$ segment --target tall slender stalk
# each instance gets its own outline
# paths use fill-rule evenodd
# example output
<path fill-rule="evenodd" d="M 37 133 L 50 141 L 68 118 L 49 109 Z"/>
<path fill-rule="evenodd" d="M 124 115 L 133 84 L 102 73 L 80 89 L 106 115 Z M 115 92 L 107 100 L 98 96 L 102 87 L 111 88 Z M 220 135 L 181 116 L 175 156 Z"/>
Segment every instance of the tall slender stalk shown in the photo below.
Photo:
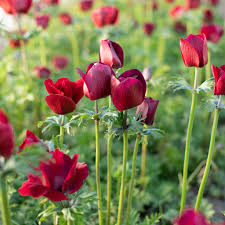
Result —
<path fill-rule="evenodd" d="M 189 120 L 187 132 L 186 141 L 185 153 L 183 171 L 183 176 L 182 193 L 180 207 L 180 214 L 181 214 L 185 206 L 186 199 L 187 185 L 188 166 L 189 161 L 189 157 L 190 145 L 192 133 L 193 126 L 194 120 L 195 111 L 197 99 L 197 94 L 196 90 L 198 85 L 198 69 L 196 66 L 195 71 L 194 90 L 192 94 L 192 103 L 190 112 L 189 116 Z"/>
<path fill-rule="evenodd" d="M 206 66 L 206 80 L 210 79 L 211 75 L 211 55 L 209 50 L 208 52 L 208 64 Z"/>
<path fill-rule="evenodd" d="M 54 213 L 53 214 L 53 225 L 58 225 L 58 217 L 56 212 Z"/>
<path fill-rule="evenodd" d="M 141 163 L 142 161 L 141 166 L 141 177 L 143 178 L 145 176 L 146 164 L 147 152 L 148 140 L 148 136 L 146 135 L 144 135 L 144 140 L 142 144 L 142 159 Z"/>
<path fill-rule="evenodd" d="M 120 194 L 119 203 L 118 212 L 117 225 L 121 225 L 122 223 L 123 206 L 124 196 L 125 185 L 126 175 L 126 166 L 127 162 L 128 146 L 128 134 L 126 129 L 127 111 L 125 111 L 124 119 L 124 123 L 123 128 L 124 126 L 123 141 L 123 165 L 122 174 L 121 183 Z"/>
<path fill-rule="evenodd" d="M 111 130 L 111 126 L 110 124 L 108 128 L 108 132 L 107 149 L 107 225 L 110 225 L 111 223 L 110 218 L 111 220 L 111 175 L 112 177 L 111 172 L 111 153 L 112 137 Z M 109 96 L 109 107 L 111 107 L 111 99 Z"/>
<path fill-rule="evenodd" d="M 136 158 L 138 150 L 139 143 L 140 143 L 141 136 L 139 133 L 137 136 L 135 145 L 133 154 L 132 167 L 132 171 L 130 183 L 128 198 L 127 215 L 126 221 L 126 225 L 129 225 L 130 213 L 131 208 L 132 204 L 133 189 L 134 185 L 135 176 L 136 166 Z"/>
<path fill-rule="evenodd" d="M 1 203 L 1 209 L 2 219 L 3 225 L 11 225 L 10 211 L 9 206 L 8 199 L 7 188 L 6 177 L 1 176 L 0 179 L 0 191 L 1 201 L 0 199 Z"/>
<path fill-rule="evenodd" d="M 200 210 L 199 209 L 204 192 L 206 184 L 210 169 L 213 156 L 214 149 L 215 143 L 216 132 L 218 123 L 220 109 L 219 106 L 220 108 L 221 95 L 216 109 L 215 110 L 214 120 L 211 133 L 211 137 L 209 149 L 206 165 L 204 173 L 200 186 L 198 193 L 198 194 L 195 207 L 196 210 Z"/>
<path fill-rule="evenodd" d="M 97 117 L 95 120 L 95 125 L 96 143 L 96 180 L 97 190 L 98 206 L 99 224 L 99 225 L 103 225 L 102 205 L 101 189 L 100 182 L 100 156 L 99 139 L 99 120 Z M 95 112 L 97 115 L 98 111 L 98 105 L 96 100 L 95 102 Z"/>
<path fill-rule="evenodd" d="M 64 115 L 62 115 L 61 118 L 60 133 L 60 141 L 59 144 L 61 150 L 63 147 L 64 132 L 64 126 L 63 128 L 64 122 Z"/>

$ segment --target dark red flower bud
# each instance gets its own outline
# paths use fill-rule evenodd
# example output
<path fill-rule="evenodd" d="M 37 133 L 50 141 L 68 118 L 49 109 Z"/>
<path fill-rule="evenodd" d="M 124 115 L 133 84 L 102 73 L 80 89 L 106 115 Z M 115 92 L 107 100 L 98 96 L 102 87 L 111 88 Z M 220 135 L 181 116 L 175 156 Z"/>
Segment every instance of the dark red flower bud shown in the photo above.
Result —
<path fill-rule="evenodd" d="M 185 209 L 181 216 L 176 219 L 173 223 L 175 225 L 210 225 L 210 223 L 208 223 L 206 219 L 202 213 L 193 209 Z"/>
<path fill-rule="evenodd" d="M 68 63 L 68 58 L 64 56 L 55 56 L 54 58 L 53 56 L 52 62 L 55 68 L 55 69 L 60 70 L 61 70 L 67 67 Z"/>
<path fill-rule="evenodd" d="M 91 9 L 93 5 L 93 0 L 80 0 L 79 5 L 80 5 L 80 9 L 83 11 L 87 11 Z"/>
<path fill-rule="evenodd" d="M 20 48 L 21 46 L 21 41 L 23 40 L 19 39 L 10 39 L 9 42 L 10 47 L 13 48 Z M 26 32 L 27 31 L 23 30 L 22 33 L 18 31 L 13 32 L 17 35 L 19 35 L 19 33 L 22 37 Z M 28 41 L 29 40 L 24 40 L 24 44 L 26 44 Z"/>
<path fill-rule="evenodd" d="M 0 6 L 6 13 L 11 14 L 24 14 L 28 13 L 29 10 L 32 5 L 32 0 L 0 0 Z"/>
<path fill-rule="evenodd" d="M 123 54 L 123 50 L 120 45 L 116 43 L 109 40 L 102 40 L 100 44 L 99 61 L 104 64 L 105 64 L 113 68 L 122 68 L 123 66 L 123 62 L 124 58 Z"/>
<path fill-rule="evenodd" d="M 50 18 L 50 15 L 42 15 L 40 16 L 36 16 L 35 18 L 37 26 L 39 26 L 43 28 L 41 29 L 46 29 L 48 26 Z"/>
<path fill-rule="evenodd" d="M 201 3 L 201 1 L 199 0 L 186 0 L 186 7 L 189 9 L 194 9 L 199 8 L 199 7 Z"/>
<path fill-rule="evenodd" d="M 187 8 L 179 5 L 174 6 L 169 12 L 169 15 L 173 18 L 178 18 L 186 12 L 187 12 Z"/>
<path fill-rule="evenodd" d="M 113 70 L 107 65 L 100 63 L 93 63 L 89 65 L 85 74 L 79 69 L 77 69 L 77 73 L 81 76 L 84 81 L 84 85 L 83 89 L 84 91 L 84 95 L 93 101 L 102 98 L 109 96 L 111 92 L 110 86 L 111 78 L 114 74 Z"/>
<path fill-rule="evenodd" d="M 184 24 L 180 21 L 176 21 L 174 25 L 174 30 L 177 32 L 182 33 L 186 33 L 187 29 L 185 24 Z"/>
<path fill-rule="evenodd" d="M 72 23 L 72 17 L 67 13 L 61 13 L 59 16 L 60 21 L 61 19 L 62 24 L 67 25 L 73 24 Z"/>
<path fill-rule="evenodd" d="M 152 4 L 152 8 L 154 11 L 158 10 L 158 3 L 155 1 L 154 0 Z"/>
<path fill-rule="evenodd" d="M 82 79 L 72 82 L 67 78 L 61 78 L 57 80 L 55 84 L 54 84 L 52 80 L 50 79 L 45 80 L 45 87 L 49 94 L 45 99 L 47 103 L 51 110 L 57 114 L 65 114 L 70 113 L 74 111 L 77 103 L 80 101 L 84 94 L 83 91 L 83 85 L 84 83 Z"/>
<path fill-rule="evenodd" d="M 210 0 L 211 4 L 214 5 L 218 5 L 220 1 L 218 0 Z"/>
<path fill-rule="evenodd" d="M 158 106 L 159 100 L 153 100 L 152 98 L 148 98 L 146 96 L 144 100 L 137 108 L 136 115 L 139 116 L 141 116 L 141 118 L 144 118 L 142 122 L 148 125 L 152 125 L 153 124 L 156 111 L 156 110 Z"/>
<path fill-rule="evenodd" d="M 184 63 L 187 67 L 204 67 L 208 62 L 208 51 L 207 42 L 206 38 L 204 34 L 196 35 L 191 34 L 185 39 L 180 39 L 180 43 L 181 53 Z"/>
<path fill-rule="evenodd" d="M 212 42 L 214 43 L 218 43 L 221 37 L 223 36 L 224 32 L 223 28 L 221 26 L 212 24 L 213 25 L 203 25 L 200 31 L 201 33 L 205 34 L 207 40 Z"/>
<path fill-rule="evenodd" d="M 26 135 L 26 137 L 23 142 L 19 147 L 19 151 L 16 153 L 19 153 L 26 148 L 26 147 L 36 143 L 40 143 L 40 141 L 38 137 L 32 132 L 29 130 L 27 130 Z"/>
<path fill-rule="evenodd" d="M 120 111 L 121 111 L 135 107 L 139 105 L 143 102 L 145 96 L 146 88 L 146 83 L 142 74 L 139 70 L 135 69 L 133 69 L 127 71 L 120 75 L 118 79 L 114 76 L 112 76 L 111 83 L 111 95 L 112 101 L 115 107 Z"/>
<path fill-rule="evenodd" d="M 9 122 L 7 117 L 5 113 L 1 110 L 0 111 L 0 156 L 2 156 L 6 158 L 8 158 L 12 155 L 14 147 L 14 134 L 13 129 L 10 123 Z"/>
<path fill-rule="evenodd" d="M 100 27 L 106 26 L 109 25 L 113 25 L 117 22 L 119 13 L 119 10 L 115 7 L 110 6 L 106 6 L 104 7 L 103 7 L 96 9 L 92 12 L 92 20 L 95 26 Z"/>
<path fill-rule="evenodd" d="M 224 65 L 220 67 L 215 67 L 212 63 L 211 69 L 215 80 L 214 89 L 214 95 L 225 95 L 225 65 Z"/>
<path fill-rule="evenodd" d="M 88 176 L 88 166 L 84 163 L 79 163 L 78 160 L 79 155 L 75 153 L 72 159 L 67 155 L 62 152 L 58 149 L 56 149 L 48 154 L 52 154 L 52 159 L 45 162 L 40 162 L 40 169 L 41 173 L 39 175 L 33 174 L 28 174 L 28 180 L 23 183 L 22 187 L 19 188 L 18 192 L 23 196 L 31 196 L 34 198 L 38 198 L 43 196 L 54 202 L 58 201 L 69 200 L 66 194 L 71 194 L 78 191 L 82 186 L 84 181 Z"/>
<path fill-rule="evenodd" d="M 34 68 L 35 74 L 36 72 L 36 77 L 41 78 L 49 78 L 51 74 L 51 72 L 47 67 L 43 66 L 38 66 Z"/>
<path fill-rule="evenodd" d="M 144 23 L 144 27 L 143 25 L 144 29 L 144 31 L 146 35 L 150 36 L 154 30 L 155 28 L 155 24 L 151 23 Z"/>
<path fill-rule="evenodd" d="M 213 13 L 211 9 L 205 9 L 203 13 L 204 14 L 203 17 L 203 22 L 207 24 L 211 24 L 213 22 L 214 18 Z"/>
<path fill-rule="evenodd" d="M 49 5 L 58 5 L 59 4 L 59 0 L 44 0 L 45 3 Z"/>

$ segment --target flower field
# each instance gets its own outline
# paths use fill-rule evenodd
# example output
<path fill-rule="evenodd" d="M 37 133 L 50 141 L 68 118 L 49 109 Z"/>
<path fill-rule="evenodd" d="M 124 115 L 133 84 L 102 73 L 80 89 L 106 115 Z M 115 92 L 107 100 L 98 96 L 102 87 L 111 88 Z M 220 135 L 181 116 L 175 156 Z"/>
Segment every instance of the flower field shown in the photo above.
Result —
<path fill-rule="evenodd" d="M 225 225 L 225 109 L 225 35 L 225 0 L 38 0 L 0 0 L 0 196 L 0 224 L 5 225 L 175 225 Z"/>

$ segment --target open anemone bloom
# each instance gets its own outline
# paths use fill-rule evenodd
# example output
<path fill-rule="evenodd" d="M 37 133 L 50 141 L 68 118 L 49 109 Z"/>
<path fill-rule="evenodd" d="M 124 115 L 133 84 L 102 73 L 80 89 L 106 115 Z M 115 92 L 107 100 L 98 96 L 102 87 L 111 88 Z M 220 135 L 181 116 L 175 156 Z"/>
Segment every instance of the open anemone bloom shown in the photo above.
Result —
<path fill-rule="evenodd" d="M 205 9 L 203 13 L 203 22 L 207 24 L 212 24 L 214 19 L 214 17 L 213 13 L 211 9 Z"/>
<path fill-rule="evenodd" d="M 142 117 L 140 118 L 145 118 L 141 121 L 144 123 L 148 125 L 153 125 L 155 115 L 159 102 L 159 100 L 155 100 L 151 98 L 145 97 L 144 101 L 137 107 L 136 115 Z"/>
<path fill-rule="evenodd" d="M 49 78 L 51 76 L 51 72 L 47 67 L 43 66 L 38 66 L 34 68 L 34 71 L 36 75 L 36 77 L 41 79 L 42 78 Z"/>
<path fill-rule="evenodd" d="M 7 117 L 5 113 L 1 110 L 0 111 L 0 156 L 2 156 L 6 158 L 8 158 L 12 155 L 14 147 L 14 134 L 13 129 L 10 123 L 9 122 Z"/>
<path fill-rule="evenodd" d="M 46 29 L 48 27 L 50 18 L 50 15 L 39 15 L 41 16 L 36 16 L 35 19 L 37 26 L 39 26 L 43 29 Z"/>
<path fill-rule="evenodd" d="M 67 67 L 68 63 L 68 58 L 64 56 L 57 56 L 53 57 L 52 62 L 54 64 L 52 65 L 56 68 L 54 69 L 61 70 Z"/>
<path fill-rule="evenodd" d="M 174 6 L 169 12 L 169 14 L 172 18 L 176 18 L 175 19 L 180 17 L 181 16 L 186 12 L 187 12 L 187 8 L 183 6 L 179 5 Z"/>
<path fill-rule="evenodd" d="M 110 6 L 106 6 L 104 7 L 103 7 L 96 9 L 92 12 L 92 16 L 91 17 L 93 22 L 96 27 L 101 27 L 109 25 L 113 25 L 118 22 L 119 11 L 116 7 Z"/>
<path fill-rule="evenodd" d="M 39 139 L 34 133 L 29 130 L 27 130 L 26 135 L 26 137 L 23 142 L 19 147 L 19 151 L 16 153 L 19 153 L 26 148 L 26 147 L 36 143 L 41 143 L 41 141 Z"/>
<path fill-rule="evenodd" d="M 121 111 L 135 107 L 141 104 L 143 101 L 145 97 L 146 89 L 146 83 L 144 78 L 142 74 L 139 70 L 135 69 L 130 70 L 126 71 L 120 75 L 118 79 L 114 76 L 112 76 L 111 83 L 111 95 L 112 101 L 115 107 L 120 111 Z"/>
<path fill-rule="evenodd" d="M 79 154 L 74 154 L 72 159 L 58 149 L 56 149 L 48 154 L 52 154 L 52 159 L 40 163 L 40 169 L 39 167 L 40 172 L 39 176 L 35 174 L 28 174 L 28 180 L 23 183 L 22 187 L 19 188 L 18 192 L 23 196 L 31 196 L 34 198 L 38 198 L 42 196 L 47 198 L 52 201 L 58 201 L 69 200 L 67 195 L 78 191 L 82 186 L 84 181 L 88 176 L 88 166 L 84 163 L 78 162 Z"/>
<path fill-rule="evenodd" d="M 205 34 L 207 40 L 212 42 L 214 43 L 218 43 L 222 36 L 223 36 L 224 32 L 223 28 L 221 26 L 212 24 L 210 25 L 203 25 L 200 31 L 201 33 Z"/>
<path fill-rule="evenodd" d="M 213 75 L 215 80 L 214 89 L 214 95 L 225 95 L 225 65 L 224 65 L 220 67 L 216 67 L 212 64 L 211 68 L 212 70 Z"/>
<path fill-rule="evenodd" d="M 182 58 L 185 65 L 185 66 L 190 67 L 204 67 L 208 62 L 208 53 L 207 40 L 204 34 L 196 35 L 191 34 L 185 39 L 180 39 L 180 46 Z"/>
<path fill-rule="evenodd" d="M 92 8 L 93 4 L 93 0 L 80 0 L 79 4 L 80 6 L 81 11 L 85 11 L 83 12 L 90 10 Z"/>
<path fill-rule="evenodd" d="M 63 115 L 74 111 L 76 107 L 76 104 L 80 101 L 84 94 L 83 91 L 83 85 L 84 83 L 82 79 L 80 79 L 74 82 L 71 81 L 67 78 L 60 78 L 55 83 L 50 79 L 45 80 L 45 85 L 47 92 L 48 90 L 49 95 L 45 98 L 46 102 L 50 108 L 54 113 Z"/>
<path fill-rule="evenodd" d="M 8 14 L 27 14 L 32 5 L 32 0 L 1 0 L 0 3 L 0 7 Z"/>
<path fill-rule="evenodd" d="M 144 33 L 148 36 L 150 36 L 153 32 L 156 26 L 154 25 L 156 24 L 150 23 L 144 23 L 143 27 L 144 29 Z"/>
<path fill-rule="evenodd" d="M 177 218 L 173 223 L 173 225 L 211 225 L 211 223 L 209 223 L 202 213 L 193 209 L 187 209 L 183 211 L 182 215 Z"/>
<path fill-rule="evenodd" d="M 199 0 L 186 0 L 186 7 L 189 9 L 194 9 L 199 8 L 199 7 L 201 3 L 201 1 Z"/>
<path fill-rule="evenodd" d="M 72 16 L 71 18 L 70 14 L 66 13 L 61 13 L 59 16 L 59 18 L 62 24 L 67 25 L 73 24 L 72 23 Z"/>
<path fill-rule="evenodd" d="M 120 45 L 116 43 L 109 40 L 101 40 L 100 47 L 99 58 L 99 62 L 100 62 L 109 66 L 113 68 L 121 68 L 123 67 L 123 63 L 124 57 L 123 50 Z"/>
<path fill-rule="evenodd" d="M 109 96 L 111 92 L 110 86 L 111 78 L 111 77 L 115 75 L 111 67 L 105 64 L 99 63 L 91 63 L 88 67 L 85 75 L 80 69 L 77 69 L 77 73 L 81 76 L 84 81 L 83 92 L 84 90 L 84 95 L 90 99 L 92 101 Z"/>

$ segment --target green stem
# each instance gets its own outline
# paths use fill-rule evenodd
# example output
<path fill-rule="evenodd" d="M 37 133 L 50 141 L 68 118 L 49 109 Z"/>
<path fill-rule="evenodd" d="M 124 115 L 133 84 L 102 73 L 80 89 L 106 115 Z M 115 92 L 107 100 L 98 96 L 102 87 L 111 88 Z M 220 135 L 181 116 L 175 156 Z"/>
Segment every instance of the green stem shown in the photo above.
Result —
<path fill-rule="evenodd" d="M 71 225 L 71 223 L 69 222 L 71 222 L 69 217 L 67 217 L 67 225 Z"/>
<path fill-rule="evenodd" d="M 0 191 L 1 201 L 1 205 L 2 219 L 3 225 L 11 225 L 10 212 L 9 205 L 8 201 L 7 188 L 6 178 L 2 176 L 1 175 L 0 186 Z"/>
<path fill-rule="evenodd" d="M 112 138 L 111 129 L 111 125 L 109 125 L 108 129 L 108 133 L 107 150 L 107 182 L 107 225 L 110 225 L 111 223 L 110 219 L 111 217 L 111 172 L 111 163 L 112 165 L 111 158 L 111 152 Z M 111 99 L 109 96 L 109 107 L 111 107 Z"/>
<path fill-rule="evenodd" d="M 208 52 L 208 64 L 206 66 L 206 80 L 210 79 L 211 75 L 211 55 L 209 50 Z"/>
<path fill-rule="evenodd" d="M 141 171 L 141 177 L 143 178 L 145 174 L 146 166 L 147 149 L 148 143 L 148 136 L 146 135 L 144 135 L 144 140 L 142 144 L 142 156 Z"/>
<path fill-rule="evenodd" d="M 61 118 L 60 133 L 60 143 L 59 144 L 61 150 L 63 147 L 64 132 L 64 126 L 63 128 L 64 122 L 64 115 L 62 115 Z"/>
<path fill-rule="evenodd" d="M 53 214 L 53 225 L 58 225 L 58 217 L 56 212 L 54 213 Z"/>
<path fill-rule="evenodd" d="M 42 66 L 46 66 L 47 65 L 46 52 L 45 46 L 45 42 L 43 37 L 40 37 L 40 52 L 41 64 Z"/>
<path fill-rule="evenodd" d="M 121 183 L 120 194 L 119 203 L 118 212 L 117 225 L 121 225 L 122 223 L 123 206 L 124 196 L 125 185 L 126 175 L 126 166 L 127 162 L 128 146 L 128 134 L 126 130 L 125 131 L 124 129 L 123 138 L 123 165 L 122 174 Z M 124 128 L 125 129 L 126 129 L 126 123 L 127 111 L 125 111 Z"/>
<path fill-rule="evenodd" d="M 189 117 L 189 121 L 188 125 L 186 141 L 185 152 L 184 162 L 183 171 L 183 176 L 182 193 L 180 207 L 180 214 L 181 214 L 185 206 L 186 199 L 187 185 L 188 168 L 189 158 L 190 144 L 192 133 L 194 118 L 196 105 L 197 97 L 197 93 L 196 91 L 198 83 L 198 68 L 195 68 L 195 77 L 194 86 L 194 90 L 192 94 L 192 103 Z"/>
<path fill-rule="evenodd" d="M 100 156 L 99 139 L 99 118 L 95 119 L 95 125 L 96 143 L 96 180 L 97 190 L 98 206 L 99 224 L 99 225 L 103 225 L 102 207 L 101 187 L 100 184 Z M 96 115 L 98 112 L 98 108 L 97 101 L 95 101 L 95 109 Z"/>
<path fill-rule="evenodd" d="M 213 155 L 215 143 L 216 132 L 218 123 L 219 115 L 220 110 L 218 106 L 215 111 L 214 120 L 211 135 L 211 137 L 209 149 L 208 156 L 204 173 L 200 186 L 198 193 L 198 194 L 195 207 L 196 210 L 200 210 L 199 209 L 203 195 L 205 188 L 206 184 L 210 169 Z"/>
<path fill-rule="evenodd" d="M 131 208 L 132 204 L 133 189 L 134 185 L 135 176 L 136 166 L 136 158 L 138 150 L 139 143 L 140 143 L 141 136 L 139 133 L 137 136 L 135 145 L 133 155 L 132 167 L 132 171 L 130 185 L 128 197 L 127 215 L 126 221 L 126 225 L 129 225 L 130 213 Z"/>

